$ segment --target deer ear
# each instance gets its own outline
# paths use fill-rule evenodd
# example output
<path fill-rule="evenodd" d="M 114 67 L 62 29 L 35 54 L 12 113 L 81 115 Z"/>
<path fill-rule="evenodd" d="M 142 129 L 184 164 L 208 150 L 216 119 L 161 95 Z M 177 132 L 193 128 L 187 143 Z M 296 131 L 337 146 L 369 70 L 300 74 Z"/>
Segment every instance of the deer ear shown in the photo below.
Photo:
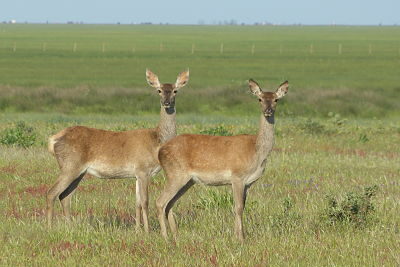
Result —
<path fill-rule="evenodd" d="M 184 86 L 188 83 L 189 79 L 189 69 L 188 69 L 185 71 L 181 72 L 178 76 L 176 81 L 175 86 L 176 89 L 180 88 Z"/>
<path fill-rule="evenodd" d="M 288 87 L 289 87 L 288 81 L 286 81 L 282 83 L 279 87 L 275 93 L 277 97 L 277 99 L 279 99 L 286 95 L 288 91 Z"/>
<path fill-rule="evenodd" d="M 160 88 L 160 83 L 158 79 L 157 75 L 156 75 L 151 71 L 148 69 L 146 69 L 146 78 L 149 85 L 155 88 Z"/>
<path fill-rule="evenodd" d="M 254 94 L 254 95 L 259 96 L 262 94 L 262 91 L 260 87 L 257 82 L 252 79 L 251 78 L 248 82 L 250 91 Z"/>

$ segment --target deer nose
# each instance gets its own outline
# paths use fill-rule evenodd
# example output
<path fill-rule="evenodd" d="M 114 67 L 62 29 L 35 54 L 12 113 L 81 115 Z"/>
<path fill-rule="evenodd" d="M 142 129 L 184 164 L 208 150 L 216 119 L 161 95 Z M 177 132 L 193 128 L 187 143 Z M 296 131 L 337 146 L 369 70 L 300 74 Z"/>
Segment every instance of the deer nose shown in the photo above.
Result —
<path fill-rule="evenodd" d="M 268 116 L 272 115 L 273 111 L 273 109 L 271 108 L 267 108 L 264 113 L 267 117 Z"/>

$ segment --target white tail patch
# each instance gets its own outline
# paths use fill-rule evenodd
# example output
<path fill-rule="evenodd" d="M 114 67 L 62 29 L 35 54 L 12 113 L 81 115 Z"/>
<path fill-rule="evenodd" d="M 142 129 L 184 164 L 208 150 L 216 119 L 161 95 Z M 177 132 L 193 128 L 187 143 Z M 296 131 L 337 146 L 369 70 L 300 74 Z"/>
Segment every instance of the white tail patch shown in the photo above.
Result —
<path fill-rule="evenodd" d="M 68 130 L 68 128 L 67 128 L 54 135 L 49 137 L 48 142 L 48 151 L 54 155 L 55 155 L 54 145 L 58 142 L 59 138 L 60 138 L 65 135 Z"/>
<path fill-rule="evenodd" d="M 50 153 L 55 154 L 54 148 L 54 144 L 55 145 L 57 141 L 55 140 L 54 136 L 50 136 L 52 137 L 49 137 L 48 142 L 48 150 Z"/>

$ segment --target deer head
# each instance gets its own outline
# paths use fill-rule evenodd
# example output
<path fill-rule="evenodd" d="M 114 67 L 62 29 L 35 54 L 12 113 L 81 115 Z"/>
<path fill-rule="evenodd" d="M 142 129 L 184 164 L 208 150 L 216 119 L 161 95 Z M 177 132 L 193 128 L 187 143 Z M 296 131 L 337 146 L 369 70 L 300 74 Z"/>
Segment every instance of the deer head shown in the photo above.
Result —
<path fill-rule="evenodd" d="M 263 114 L 266 118 L 273 116 L 273 115 L 275 111 L 278 100 L 282 98 L 288 91 L 288 81 L 283 82 L 278 88 L 275 92 L 263 92 L 257 82 L 252 79 L 248 80 L 250 90 L 254 95 L 258 97 L 261 106 L 261 110 Z"/>
<path fill-rule="evenodd" d="M 160 83 L 157 76 L 153 72 L 146 68 L 146 78 L 149 85 L 157 89 L 160 96 L 160 105 L 166 109 L 174 109 L 175 105 L 175 98 L 177 93 L 179 89 L 186 85 L 189 79 L 189 70 L 180 73 L 177 78 L 175 84 L 171 84 L 167 83 L 163 84 Z"/>

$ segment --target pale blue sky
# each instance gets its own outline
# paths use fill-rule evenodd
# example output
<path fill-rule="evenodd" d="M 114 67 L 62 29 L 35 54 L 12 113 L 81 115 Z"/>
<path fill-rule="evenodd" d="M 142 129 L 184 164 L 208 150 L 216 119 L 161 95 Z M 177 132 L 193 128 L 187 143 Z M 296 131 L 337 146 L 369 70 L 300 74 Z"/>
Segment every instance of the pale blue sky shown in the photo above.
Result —
<path fill-rule="evenodd" d="M 115 0 L 111 1 L 99 0 L 2 0 L 0 7 L 0 21 L 8 21 L 14 19 L 18 22 L 51 22 L 82 21 L 86 23 L 139 23 L 144 22 L 182 24 L 197 24 L 201 21 L 207 24 L 233 20 L 239 23 L 252 23 L 265 21 L 277 24 L 291 24 L 295 23 L 310 24 L 344 24 L 371 25 L 383 24 L 387 25 L 400 24 L 400 0 L 297 0 L 277 0 L 273 1 L 251 0 L 244 1 L 210 0 L 185 1 L 181 0 L 154 0 L 150 1 L 124 0 Z"/>

